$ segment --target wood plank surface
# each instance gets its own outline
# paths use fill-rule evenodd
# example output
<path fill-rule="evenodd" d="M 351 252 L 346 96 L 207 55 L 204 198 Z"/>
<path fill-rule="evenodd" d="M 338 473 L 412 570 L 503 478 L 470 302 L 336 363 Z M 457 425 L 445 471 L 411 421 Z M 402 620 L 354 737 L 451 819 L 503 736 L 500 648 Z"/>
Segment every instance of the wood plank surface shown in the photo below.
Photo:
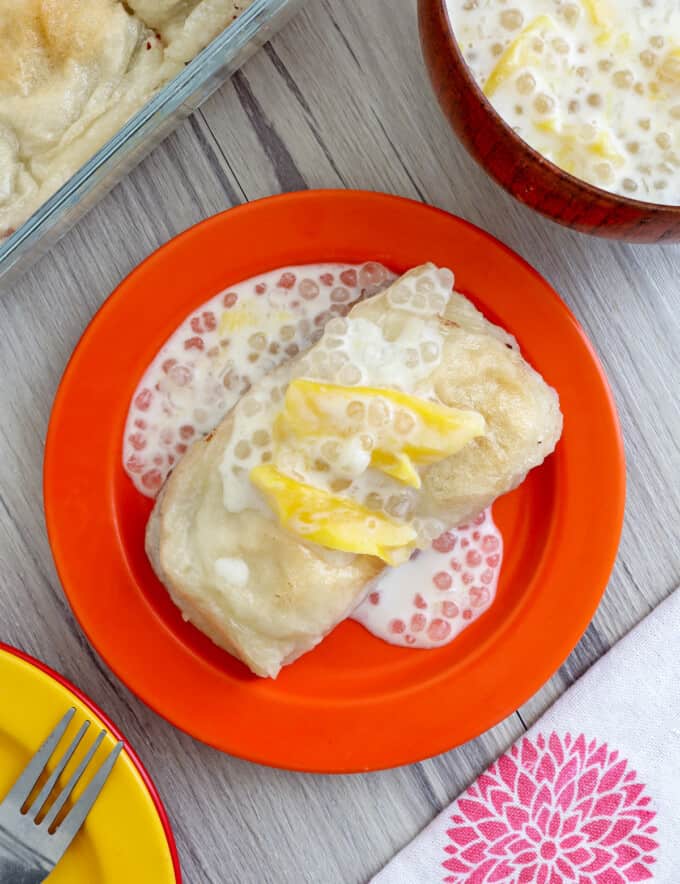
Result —
<path fill-rule="evenodd" d="M 590 665 L 680 582 L 680 546 L 675 541 L 680 518 L 680 419 L 676 394 L 680 386 L 680 247 L 627 246 L 584 237 L 547 222 L 512 201 L 479 170 L 453 138 L 428 86 L 418 43 L 414 0 L 315 0 L 136 170 L 0 300 L 0 567 L 0 638 L 38 656 L 76 682 L 119 724 L 146 763 L 168 807 L 188 884 L 312 882 L 322 884 L 364 882 L 444 806 Z M 54 392 L 72 349 L 92 315 L 119 280 L 161 243 L 202 218 L 242 201 L 306 187 L 360 187 L 397 193 L 438 205 L 482 226 L 528 259 L 556 287 L 592 337 L 612 381 L 624 431 L 628 461 L 628 502 L 620 555 L 606 597 L 580 645 L 549 683 L 513 717 L 466 746 L 418 765 L 371 775 L 327 777 L 279 772 L 224 756 L 172 728 L 136 699 L 104 666 L 73 619 L 56 576 L 44 529 L 41 482 L 44 437 Z"/>

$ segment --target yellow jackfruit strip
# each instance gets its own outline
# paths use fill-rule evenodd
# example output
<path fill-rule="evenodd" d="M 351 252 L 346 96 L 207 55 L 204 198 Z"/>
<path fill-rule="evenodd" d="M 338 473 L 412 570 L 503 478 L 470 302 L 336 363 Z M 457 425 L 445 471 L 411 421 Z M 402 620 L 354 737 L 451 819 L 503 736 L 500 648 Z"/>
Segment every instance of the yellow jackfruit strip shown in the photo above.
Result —
<path fill-rule="evenodd" d="M 283 526 L 304 539 L 332 549 L 378 557 L 388 564 L 399 564 L 407 559 L 414 546 L 416 532 L 410 525 L 394 521 L 355 502 L 307 484 L 299 482 L 284 474 L 270 464 L 254 467 L 250 474 L 251 481 L 264 495 Z"/>
<path fill-rule="evenodd" d="M 587 153 L 607 161 L 618 167 L 625 165 L 625 158 L 616 149 L 610 135 L 602 130 L 592 142 L 585 143 L 578 137 L 578 133 L 575 127 L 566 126 L 561 129 L 554 118 L 534 122 L 535 128 L 542 132 L 554 135 L 558 143 L 555 158 L 564 169 L 574 172 L 578 164 L 576 160 Z"/>
<path fill-rule="evenodd" d="M 371 464 L 399 481 L 416 488 L 420 488 L 420 479 L 415 468 L 415 464 L 428 465 L 456 453 L 473 438 L 485 434 L 485 419 L 477 412 L 452 408 L 391 389 L 367 387 L 351 387 L 329 384 L 303 379 L 295 379 L 289 386 L 286 392 L 284 407 L 275 424 L 275 437 L 279 442 L 287 435 L 327 435 L 348 436 L 361 431 L 345 411 L 350 402 L 360 402 L 370 413 L 371 403 L 382 400 L 402 410 L 412 418 L 415 427 L 409 434 L 399 434 L 389 422 L 371 430 L 375 440 Z"/>
<path fill-rule="evenodd" d="M 549 15 L 540 15 L 524 28 L 514 41 L 506 48 L 483 86 L 483 92 L 490 99 L 507 80 L 530 60 L 531 51 L 530 38 L 538 31 L 542 29 L 555 29 L 555 23 Z"/>
<path fill-rule="evenodd" d="M 422 484 L 419 473 L 417 471 L 413 462 L 409 456 L 403 453 L 397 454 L 380 450 L 373 450 L 371 458 L 371 466 L 377 469 L 408 486 L 419 489 Z"/>

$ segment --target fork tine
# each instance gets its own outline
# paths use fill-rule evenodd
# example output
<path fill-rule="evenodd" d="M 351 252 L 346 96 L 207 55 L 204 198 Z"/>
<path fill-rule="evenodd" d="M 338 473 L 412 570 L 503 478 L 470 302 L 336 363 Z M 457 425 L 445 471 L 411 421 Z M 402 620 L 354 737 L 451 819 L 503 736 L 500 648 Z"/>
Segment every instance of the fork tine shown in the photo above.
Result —
<path fill-rule="evenodd" d="M 6 797 L 4 803 L 14 804 L 21 808 L 24 804 L 35 786 L 47 763 L 68 726 L 75 713 L 76 709 L 72 707 L 66 713 L 47 738 L 25 768 Z"/>
<path fill-rule="evenodd" d="M 85 721 L 81 726 L 78 732 L 62 756 L 54 770 L 44 785 L 36 799 L 30 808 L 27 815 L 31 819 L 35 819 L 50 795 L 54 786 L 62 772 L 68 763 L 90 725 L 90 721 Z"/>
<path fill-rule="evenodd" d="M 58 829 L 59 833 L 70 842 L 80 828 L 100 793 L 123 747 L 123 743 L 119 741 L 112 750 L 74 806 L 62 822 Z"/>
<path fill-rule="evenodd" d="M 84 772 L 105 736 L 107 731 L 102 730 L 61 791 L 45 816 L 41 824 L 49 829 Z"/>

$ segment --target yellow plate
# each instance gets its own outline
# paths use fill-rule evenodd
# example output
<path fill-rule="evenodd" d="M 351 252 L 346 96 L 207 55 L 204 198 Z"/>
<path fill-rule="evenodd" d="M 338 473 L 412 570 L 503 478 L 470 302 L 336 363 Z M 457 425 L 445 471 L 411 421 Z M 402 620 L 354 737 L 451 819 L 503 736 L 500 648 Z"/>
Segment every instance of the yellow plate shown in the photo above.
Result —
<path fill-rule="evenodd" d="M 147 773 L 128 744 L 106 717 L 72 685 L 41 663 L 0 642 L 0 801 L 6 795 L 21 771 L 69 707 L 76 707 L 76 713 L 57 751 L 67 744 L 86 718 L 93 723 L 82 744 L 87 748 L 102 727 L 108 732 L 94 760 L 99 763 L 111 750 L 118 739 L 123 740 L 125 747 L 86 821 L 62 860 L 48 879 L 51 884 L 179 884 L 181 878 L 175 845 L 164 809 Z M 63 784 L 84 750 L 81 746 L 61 777 Z M 85 776 L 83 785 L 72 795 L 75 801 L 89 780 Z"/>

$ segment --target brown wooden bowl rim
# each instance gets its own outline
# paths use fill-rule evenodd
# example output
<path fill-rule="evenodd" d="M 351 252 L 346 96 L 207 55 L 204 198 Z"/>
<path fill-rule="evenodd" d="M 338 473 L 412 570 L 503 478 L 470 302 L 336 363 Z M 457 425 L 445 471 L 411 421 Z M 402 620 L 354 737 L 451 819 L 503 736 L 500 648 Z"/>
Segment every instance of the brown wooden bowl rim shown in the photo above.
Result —
<path fill-rule="evenodd" d="M 561 168 L 531 146 L 525 139 L 518 135 L 501 114 L 497 111 L 475 79 L 457 43 L 454 28 L 448 13 L 448 0 L 417 0 L 421 6 L 428 4 L 435 9 L 446 23 L 446 44 L 451 61 L 458 69 L 467 86 L 475 92 L 486 113 L 490 114 L 499 122 L 505 136 L 509 138 L 524 151 L 533 162 L 544 166 L 549 173 L 568 182 L 574 187 L 579 188 L 592 197 L 609 203 L 610 207 L 624 207 L 648 213 L 680 218 L 680 204 L 663 204 L 630 198 L 601 188 Z"/>

